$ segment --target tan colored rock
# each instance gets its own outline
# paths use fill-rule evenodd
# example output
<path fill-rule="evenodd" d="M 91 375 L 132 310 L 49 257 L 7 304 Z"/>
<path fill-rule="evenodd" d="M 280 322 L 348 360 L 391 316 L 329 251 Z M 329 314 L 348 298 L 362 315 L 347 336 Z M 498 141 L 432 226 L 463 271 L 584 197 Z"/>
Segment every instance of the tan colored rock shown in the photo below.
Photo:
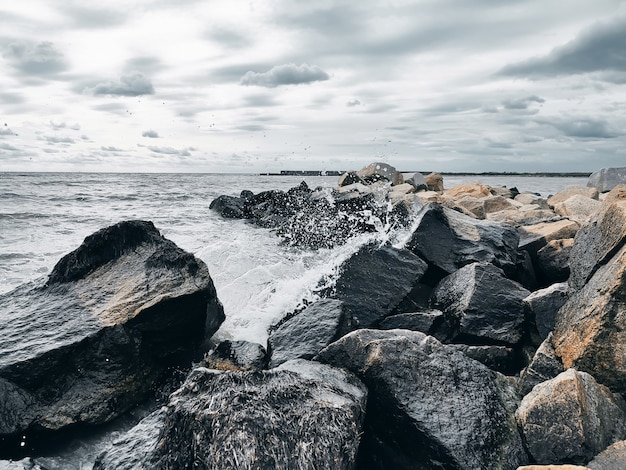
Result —
<path fill-rule="evenodd" d="M 455 204 L 461 207 L 472 214 L 472 216 L 478 219 L 484 219 L 486 214 L 484 202 L 480 199 L 470 196 L 465 196 L 455 200 Z"/>
<path fill-rule="evenodd" d="M 444 203 L 445 199 L 439 192 L 433 191 L 423 191 L 415 194 L 418 199 L 424 204 L 431 202 Z"/>
<path fill-rule="evenodd" d="M 527 249 L 533 252 L 537 252 L 542 247 L 551 241 L 560 239 L 573 238 L 579 230 L 580 226 L 577 222 L 566 219 L 553 222 L 542 223 L 526 226 L 519 227 L 520 237 L 520 248 Z"/>
<path fill-rule="evenodd" d="M 522 226 L 533 225 L 550 222 L 561 219 L 562 217 L 550 210 L 535 210 L 521 211 L 517 209 L 509 209 L 490 213 L 485 216 L 487 220 L 506 223 L 517 227 Z"/>
<path fill-rule="evenodd" d="M 487 214 L 496 212 L 504 210 L 517 210 L 518 208 L 512 201 L 511 199 L 501 196 L 492 196 L 483 199 L 484 207 Z"/>
<path fill-rule="evenodd" d="M 537 195 L 533 193 L 521 193 L 515 197 L 515 201 L 517 201 L 525 205 L 538 205 L 542 209 L 548 209 L 549 207 L 547 201 L 547 199 Z"/>
<path fill-rule="evenodd" d="M 414 193 L 416 188 L 412 185 L 408 183 L 404 183 L 392 187 L 390 193 L 391 194 L 405 194 Z"/>
<path fill-rule="evenodd" d="M 495 196 L 500 196 L 504 197 L 508 199 L 513 199 L 513 198 L 517 193 L 517 191 L 513 192 L 510 188 L 495 186 L 497 187 L 491 187 L 490 190 L 491 194 Z"/>
<path fill-rule="evenodd" d="M 526 447 L 536 462 L 544 464 L 565 463 L 585 463 L 611 444 L 624 439 L 626 432 L 626 403 L 622 397 L 613 393 L 606 387 L 598 384 L 591 375 L 571 368 L 552 379 L 538 384 L 523 399 L 516 412 L 516 419 L 523 434 Z"/>
<path fill-rule="evenodd" d="M 597 200 L 578 194 L 576 194 L 562 202 L 558 203 L 554 205 L 554 211 L 559 214 L 582 223 L 586 223 L 589 219 L 591 217 L 597 214 L 602 203 Z"/>
<path fill-rule="evenodd" d="M 582 195 L 597 200 L 599 193 L 597 189 L 591 187 L 583 186 L 571 186 L 560 191 L 553 196 L 548 199 L 547 202 L 550 207 L 553 207 L 557 204 L 565 201 L 571 197 L 575 195 Z"/>
<path fill-rule="evenodd" d="M 465 196 L 469 196 L 479 198 L 487 197 L 491 196 L 491 188 L 478 182 L 474 182 L 470 183 L 462 184 L 453 187 L 444 191 L 444 194 L 449 197 L 458 198 Z"/>
<path fill-rule="evenodd" d="M 590 470 L 622 470 L 626 469 L 626 441 L 620 441 L 610 446 L 595 457 L 592 461 L 587 464 Z"/>
<path fill-rule="evenodd" d="M 444 184 L 442 174 L 433 172 L 425 176 L 425 178 L 429 191 L 435 191 L 440 192 L 444 191 Z"/>

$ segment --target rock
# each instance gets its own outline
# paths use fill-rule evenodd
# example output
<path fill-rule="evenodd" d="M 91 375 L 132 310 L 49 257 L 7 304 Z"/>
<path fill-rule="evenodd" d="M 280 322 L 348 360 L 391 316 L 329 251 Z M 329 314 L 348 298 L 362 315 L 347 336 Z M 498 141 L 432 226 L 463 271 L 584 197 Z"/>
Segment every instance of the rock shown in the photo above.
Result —
<path fill-rule="evenodd" d="M 555 326 L 557 312 L 564 304 L 567 300 L 567 283 L 556 283 L 546 288 L 533 292 L 522 301 L 527 306 L 530 313 L 531 322 L 536 326 L 539 336 L 543 342 L 553 330 Z"/>
<path fill-rule="evenodd" d="M 483 200 L 485 213 L 488 214 L 500 211 L 507 210 L 517 210 L 517 206 L 513 203 L 511 199 L 498 195 L 484 198 Z"/>
<path fill-rule="evenodd" d="M 574 238 L 580 226 L 577 222 L 568 220 L 560 220 L 560 221 L 536 224 L 527 226 L 523 226 L 518 229 L 520 238 L 519 244 L 519 248 L 528 251 L 532 256 L 550 241 L 559 239 Z"/>
<path fill-rule="evenodd" d="M 26 458 L 18 461 L 0 461 L 0 470 L 45 470 L 47 469 L 38 464 L 30 458 Z"/>
<path fill-rule="evenodd" d="M 148 468 L 153 468 L 146 465 L 150 457 L 155 451 L 161 429 L 163 428 L 166 411 L 166 407 L 162 407 L 152 413 L 142 420 L 134 427 L 114 440 L 109 447 L 99 454 L 97 457 L 92 470 L 132 470 Z"/>
<path fill-rule="evenodd" d="M 572 290 L 580 290 L 583 286 L 601 266 L 607 263 L 626 242 L 626 199 L 621 199 L 620 198 L 605 200 L 602 204 L 600 212 L 588 224 L 581 228 L 575 239 L 570 256 L 570 273 L 569 285 Z"/>
<path fill-rule="evenodd" d="M 429 174 L 424 177 L 429 191 L 442 192 L 444 191 L 444 184 L 442 174 L 434 172 Z"/>
<path fill-rule="evenodd" d="M 570 186 L 558 192 L 553 196 L 549 197 L 547 202 L 550 207 L 554 207 L 555 205 L 565 201 L 571 197 L 575 195 L 581 195 L 590 198 L 594 199 L 598 199 L 598 190 L 594 188 L 582 186 Z"/>
<path fill-rule="evenodd" d="M 508 273 L 512 273 L 516 270 L 518 235 L 514 229 L 490 222 L 477 220 L 441 206 L 440 204 L 431 203 L 423 207 L 415 218 L 416 227 L 405 247 L 412 251 L 445 274 L 449 274 L 466 265 L 475 262 L 490 262 L 502 268 Z"/>
<path fill-rule="evenodd" d="M 483 199 L 478 198 L 470 196 L 465 196 L 455 200 L 456 204 L 472 214 L 472 216 L 476 218 L 481 220 L 485 219 L 485 205 Z"/>
<path fill-rule="evenodd" d="M 515 375 L 521 368 L 519 355 L 513 348 L 505 346 L 485 345 L 481 345 L 449 344 L 450 347 L 483 364 L 490 369 L 506 375 Z"/>
<path fill-rule="evenodd" d="M 574 367 L 580 370 L 591 373 L 599 382 L 608 386 L 614 391 L 626 394 L 626 356 L 623 351 L 626 346 L 626 319 L 624 307 L 626 300 L 626 245 L 605 264 L 601 265 L 585 285 L 580 290 L 574 290 L 570 281 L 569 299 L 559 311 L 554 332 L 554 348 L 566 368 Z M 595 247 L 589 246 L 589 251 L 593 252 Z M 572 250 L 572 263 L 574 263 L 574 255 Z"/>
<path fill-rule="evenodd" d="M 146 398 L 174 367 L 190 363 L 224 319 L 223 310 L 205 264 L 163 237 L 150 221 L 126 221 L 103 229 L 87 237 L 80 247 L 62 258 L 53 269 L 46 285 L 27 284 L 0 296 L 0 335 L 3 339 L 0 349 L 0 438 L 5 439 L 7 451 L 24 436 L 32 442 L 37 440 L 40 433 L 60 430 L 77 424 L 100 424 L 115 418 Z"/>
<path fill-rule="evenodd" d="M 560 360 L 555 353 L 552 343 L 552 333 L 551 332 L 539 347 L 530 363 L 521 373 L 518 388 L 522 396 L 526 395 L 538 384 L 554 378 L 565 370 Z"/>
<path fill-rule="evenodd" d="M 486 219 L 495 222 L 501 222 L 518 227 L 519 226 L 533 225 L 551 222 L 562 219 L 562 217 L 550 210 L 543 210 L 539 209 L 531 210 L 509 209 L 490 213 L 486 215 Z"/>
<path fill-rule="evenodd" d="M 626 184 L 626 167 L 619 168 L 603 168 L 591 174 L 586 185 L 592 187 L 602 193 L 610 191 L 620 184 Z"/>
<path fill-rule="evenodd" d="M 398 249 L 391 246 L 366 245 L 340 266 L 338 277 L 333 288 L 321 294 L 325 297 L 330 297 L 343 301 L 346 318 L 354 328 L 366 328 L 378 325 L 380 321 L 393 312 L 406 296 L 410 294 L 424 275 L 427 269 L 427 264 L 416 255 L 406 249 Z"/>
<path fill-rule="evenodd" d="M 586 465 L 591 470 L 623 470 L 626 466 L 626 441 L 619 441 L 605 449 Z"/>
<path fill-rule="evenodd" d="M 579 194 L 572 196 L 564 201 L 554 205 L 554 211 L 559 214 L 583 224 L 591 217 L 597 213 L 601 204 L 597 199 L 593 199 Z"/>
<path fill-rule="evenodd" d="M 590 374 L 569 369 L 555 378 L 537 385 L 523 399 L 516 413 L 516 418 L 523 433 L 526 447 L 536 462 L 548 464 L 553 463 L 585 463 L 609 445 L 623 439 L 626 435 L 626 404 L 620 396 L 613 394 L 605 387 L 598 384 Z"/>
<path fill-rule="evenodd" d="M 502 270 L 489 263 L 473 263 L 462 268 L 443 279 L 434 290 L 431 302 L 434 307 L 443 311 L 446 322 L 451 328 L 452 334 L 448 341 L 457 343 L 478 344 L 498 344 L 515 345 L 520 342 L 525 331 L 524 299 L 531 293 L 517 283 L 506 278 Z"/>
<path fill-rule="evenodd" d="M 204 359 L 208 368 L 231 370 L 257 370 L 264 369 L 268 363 L 267 353 L 264 347 L 260 344 L 246 341 L 234 341 L 226 340 L 219 343 L 212 353 Z"/>
<path fill-rule="evenodd" d="M 570 273 L 569 263 L 571 251 L 574 244 L 574 238 L 568 238 L 549 241 L 547 244 L 537 251 L 535 259 L 536 269 L 543 284 L 546 285 L 567 281 L 569 277 Z"/>
<path fill-rule="evenodd" d="M 180 389 L 172 395 L 166 411 L 164 423 L 153 452 L 145 457 L 145 468 L 161 469 L 196 468 L 244 468 L 255 469 L 280 468 L 317 468 L 350 469 L 354 466 L 361 433 L 368 391 L 361 382 L 349 373 L 321 364 L 299 360 L 286 363 L 277 369 L 257 372 L 218 372 L 200 368 L 194 370 Z M 118 468 L 113 466 L 103 466 L 95 470 Z"/>
<path fill-rule="evenodd" d="M 420 468 L 514 469 L 527 461 L 513 416 L 517 401 L 513 388 L 505 377 L 432 338 L 422 333 L 405 330 L 356 330 L 322 350 L 318 357 L 320 361 L 350 370 L 362 379 L 370 391 L 364 436 L 359 458 L 359 468 Z"/>
<path fill-rule="evenodd" d="M 415 191 L 429 191 L 428 184 L 424 176 L 420 172 L 416 172 L 409 178 L 404 181 L 410 184 L 414 187 Z"/>
<path fill-rule="evenodd" d="M 425 311 L 399 314 L 387 317 L 381 323 L 379 328 L 384 330 L 397 329 L 405 329 L 415 331 L 419 331 L 426 334 L 432 334 L 435 330 L 439 323 L 443 322 L 443 313 L 439 310 L 429 310 Z"/>
<path fill-rule="evenodd" d="M 388 194 L 388 199 L 393 200 L 411 193 L 415 192 L 414 186 L 408 183 L 404 183 L 392 187 Z"/>
<path fill-rule="evenodd" d="M 564 464 L 566 465 L 535 465 L 521 466 L 516 470 L 591 470 L 587 467 L 575 465 Z"/>
<path fill-rule="evenodd" d="M 477 198 L 483 198 L 491 196 L 491 188 L 478 182 L 471 182 L 473 183 L 461 184 L 455 186 L 444 191 L 444 195 L 448 197 L 457 198 L 465 196 L 469 196 Z"/>
<path fill-rule="evenodd" d="M 491 187 L 490 191 L 492 195 L 502 197 L 513 200 L 519 193 L 519 190 L 515 187 L 509 188 L 496 186 L 498 187 Z"/>
<path fill-rule="evenodd" d="M 389 182 L 393 185 L 398 185 L 403 183 L 404 179 L 401 173 L 397 171 L 394 167 L 388 164 L 379 162 L 375 162 L 360 170 L 356 174 L 360 179 L 368 184 L 382 180 L 385 180 Z"/>
<path fill-rule="evenodd" d="M 539 286 L 532 259 L 532 258 L 526 250 L 518 250 L 518 257 L 516 265 L 516 272 L 509 277 L 514 280 L 519 282 L 522 286 L 531 291 L 536 290 Z"/>
<path fill-rule="evenodd" d="M 222 217 L 240 219 L 245 218 L 244 211 L 243 209 L 245 200 L 239 197 L 235 197 L 226 195 L 221 195 L 215 199 L 210 203 L 209 208 L 219 213 Z"/>
<path fill-rule="evenodd" d="M 439 203 L 443 203 L 446 199 L 438 192 L 429 190 L 429 191 L 415 193 L 415 197 L 424 205 L 433 202 Z"/>
<path fill-rule="evenodd" d="M 357 172 L 350 171 L 352 172 L 347 172 L 342 174 L 339 179 L 338 182 L 338 186 L 340 187 L 354 184 L 355 183 L 362 183 L 362 181 L 356 173 Z"/>
<path fill-rule="evenodd" d="M 270 333 L 268 341 L 270 353 L 269 367 L 273 368 L 291 359 L 310 359 L 326 346 L 338 338 L 345 332 L 349 331 L 350 327 L 343 309 L 343 302 L 335 299 L 322 299 L 312 304 L 296 315 L 289 318 Z"/>
<path fill-rule="evenodd" d="M 515 201 L 519 202 L 525 205 L 537 205 L 541 209 L 549 209 L 548 202 L 547 204 L 547 199 L 536 194 L 532 193 L 521 193 L 514 197 Z"/>

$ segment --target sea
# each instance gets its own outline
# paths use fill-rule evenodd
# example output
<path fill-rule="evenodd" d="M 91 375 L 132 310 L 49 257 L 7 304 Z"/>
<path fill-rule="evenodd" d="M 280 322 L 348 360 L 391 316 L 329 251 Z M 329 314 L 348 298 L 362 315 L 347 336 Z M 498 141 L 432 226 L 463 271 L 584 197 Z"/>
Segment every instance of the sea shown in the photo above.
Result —
<path fill-rule="evenodd" d="M 266 345 L 269 328 L 286 314 L 315 298 L 320 281 L 332 279 L 341 264 L 364 244 L 374 241 L 401 246 L 408 234 L 380 223 L 376 232 L 356 236 L 340 247 L 314 250 L 287 245 L 269 229 L 259 227 L 244 220 L 224 219 L 208 207 L 218 195 L 239 195 L 242 190 L 257 192 L 274 189 L 286 190 L 305 181 L 310 188 L 323 187 L 329 192 L 337 184 L 337 177 L 321 176 L 281 176 L 250 174 L 153 174 L 85 173 L 0 173 L 0 294 L 7 293 L 23 283 L 46 277 L 60 258 L 80 245 L 85 237 L 102 228 L 123 220 L 140 219 L 152 221 L 162 234 L 206 263 L 225 311 L 226 319 L 215 336 L 215 340 L 246 340 Z M 66 445 L 38 456 L 36 461 L 50 470 L 74 470 L 91 469 L 96 456 L 113 440 L 151 410 L 149 405 L 120 418 L 109 427 L 74 439 Z M 586 185 L 587 177 L 460 176 L 443 174 L 445 188 L 476 180 L 488 185 L 511 187 L 547 196 L 572 185 Z"/>
<path fill-rule="evenodd" d="M 257 192 L 274 189 L 286 190 L 304 181 L 312 188 L 331 188 L 336 186 L 337 176 L 288 176 L 245 174 L 131 174 L 109 173 L 0 173 L 0 294 L 10 291 L 22 283 L 46 276 L 62 256 L 78 247 L 86 236 L 102 228 L 123 220 L 140 219 L 152 221 L 162 234 L 207 263 L 227 318 L 217 334 L 218 339 L 246 340 L 265 344 L 268 328 L 283 316 L 314 296 L 314 290 L 320 280 L 333 274 L 339 264 L 366 243 L 376 239 L 384 241 L 401 239 L 401 234 L 388 233 L 389 228 L 381 226 L 378 232 L 357 237 L 345 245 L 331 249 L 310 250 L 286 245 L 270 230 L 253 225 L 243 220 L 224 219 L 209 208 L 211 201 L 221 194 L 239 195 L 242 190 Z M 588 179 L 579 177 L 465 176 L 443 174 L 445 188 L 476 180 L 492 186 L 505 186 L 549 196 L 570 185 L 585 185 Z"/>

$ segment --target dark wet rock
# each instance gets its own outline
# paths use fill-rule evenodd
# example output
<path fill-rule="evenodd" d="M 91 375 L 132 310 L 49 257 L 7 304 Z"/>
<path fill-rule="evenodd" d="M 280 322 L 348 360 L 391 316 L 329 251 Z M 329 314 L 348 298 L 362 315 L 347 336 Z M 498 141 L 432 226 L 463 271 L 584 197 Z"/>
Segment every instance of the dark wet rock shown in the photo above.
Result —
<path fill-rule="evenodd" d="M 537 251 L 536 260 L 537 271 L 542 280 L 542 284 L 552 284 L 567 281 L 570 274 L 569 262 L 571 252 L 574 242 L 573 238 L 554 240 L 549 242 L 539 250 Z"/>
<path fill-rule="evenodd" d="M 539 285 L 536 272 L 531 255 L 525 250 L 518 250 L 518 254 L 515 272 L 508 276 L 513 280 L 519 282 L 522 286 L 531 291 L 533 291 L 537 289 Z"/>
<path fill-rule="evenodd" d="M 26 458 L 18 461 L 0 461 L 0 470 L 47 470 L 46 468 L 40 465 L 34 461 L 30 458 Z"/>
<path fill-rule="evenodd" d="M 222 217 L 239 219 L 244 218 L 244 211 L 243 211 L 245 200 L 244 198 L 225 195 L 221 195 L 215 199 L 210 203 L 209 208 L 219 213 Z"/>
<path fill-rule="evenodd" d="M 587 182 L 587 186 L 595 188 L 601 193 L 610 191 L 619 185 L 626 184 L 626 167 L 622 167 L 620 168 L 603 168 L 591 174 Z"/>
<path fill-rule="evenodd" d="M 626 441 L 622 440 L 613 444 L 594 457 L 592 461 L 587 464 L 588 470 L 622 470 L 626 468 Z"/>
<path fill-rule="evenodd" d="M 562 307 L 567 300 L 567 283 L 557 283 L 545 288 L 534 292 L 524 299 L 524 303 L 528 308 L 531 323 L 535 325 L 541 341 L 545 340 L 554 329 L 558 310 Z"/>
<path fill-rule="evenodd" d="M 416 217 L 418 224 L 406 246 L 410 250 L 444 273 L 449 274 L 466 265 L 475 262 L 487 262 L 495 264 L 503 269 L 508 273 L 514 272 L 517 258 L 518 234 L 514 229 L 490 222 L 478 220 L 469 217 L 435 203 L 431 203 L 423 207 Z"/>
<path fill-rule="evenodd" d="M 380 329 L 386 330 L 395 329 L 405 329 L 415 331 L 419 331 L 426 334 L 432 334 L 435 330 L 438 324 L 443 321 L 443 313 L 439 310 L 427 310 L 427 311 L 404 313 L 387 317 L 380 323 Z"/>
<path fill-rule="evenodd" d="M 364 246 L 339 267 L 339 275 L 332 290 L 323 292 L 324 296 L 333 298 L 343 301 L 346 319 L 351 322 L 353 328 L 367 328 L 377 325 L 383 319 L 394 311 L 406 296 L 410 294 L 424 275 L 427 269 L 427 264 L 415 254 L 405 249 L 398 249 L 388 245 L 380 247 L 374 244 Z"/>
<path fill-rule="evenodd" d="M 164 423 L 166 407 L 162 407 L 152 413 L 142 420 L 134 427 L 117 438 L 112 443 L 108 448 L 98 455 L 94 464 L 93 470 L 134 470 L 152 467 L 145 466 L 148 458 L 155 450 L 159 435 Z"/>
<path fill-rule="evenodd" d="M 434 307 L 443 311 L 447 323 L 453 333 L 447 340 L 454 343 L 515 345 L 520 342 L 525 332 L 524 299 L 531 293 L 516 282 L 506 278 L 502 270 L 489 263 L 474 263 L 460 269 L 442 280 L 433 292 L 432 303 Z"/>
<path fill-rule="evenodd" d="M 282 468 L 320 468 L 353 469 L 360 438 L 368 391 L 360 381 L 351 374 L 322 364 L 299 360 L 286 363 L 279 368 L 268 371 L 220 372 L 203 368 L 194 369 L 181 389 L 172 395 L 162 423 L 141 423 L 147 432 L 134 432 L 99 458 L 95 470 L 129 469 L 133 468 L 172 469 L 246 468 L 253 469 Z M 161 428 L 155 440 L 155 428 Z M 125 466 L 119 466 L 120 462 L 130 462 Z M 131 466 L 138 460 L 139 465 Z"/>
<path fill-rule="evenodd" d="M 0 452 L 9 453 L 18 448 L 22 435 L 33 443 L 41 432 L 61 430 L 74 425 L 104 423 L 123 413 L 154 392 L 155 387 L 165 379 L 173 367 L 188 364 L 201 353 L 205 343 L 223 321 L 224 315 L 206 265 L 162 236 L 150 222 L 128 220 L 104 229 L 88 237 L 78 249 L 62 258 L 54 268 L 46 285 L 27 284 L 0 296 L 0 311 L 4 320 L 0 326 L 0 434 L 4 438 Z"/>
<path fill-rule="evenodd" d="M 626 402 L 618 395 L 611 393 L 609 389 L 597 383 L 590 374 L 569 369 L 555 378 L 537 385 L 523 399 L 516 413 L 516 418 L 523 433 L 526 447 L 537 463 L 569 463 L 584 464 L 608 446 L 626 437 Z"/>
<path fill-rule="evenodd" d="M 310 359 L 326 346 L 338 338 L 344 333 L 350 330 L 349 324 L 343 309 L 343 302 L 335 299 L 321 299 L 310 305 L 300 312 L 280 324 L 277 328 L 270 332 L 268 342 L 270 353 L 269 367 L 273 368 L 291 359 Z"/>
<path fill-rule="evenodd" d="M 478 362 L 422 333 L 405 330 L 365 330 L 352 332 L 324 349 L 317 358 L 323 362 L 350 370 L 362 379 L 369 389 L 369 397 L 365 431 L 359 457 L 360 468 L 476 469 L 481 468 L 513 470 L 527 461 L 513 416 L 518 400 L 511 383 L 502 375 L 492 371 Z"/>
<path fill-rule="evenodd" d="M 483 364 L 490 369 L 506 375 L 513 375 L 521 369 L 519 355 L 512 347 L 492 345 L 480 346 L 458 344 L 449 344 L 450 347 Z"/>
<path fill-rule="evenodd" d="M 402 174 L 399 172 L 392 166 L 388 164 L 380 162 L 375 162 L 360 170 L 356 174 L 361 180 L 368 184 L 383 180 L 387 181 L 394 185 L 402 184 L 404 182 Z"/>
<path fill-rule="evenodd" d="M 266 350 L 261 344 L 245 341 L 234 341 L 226 340 L 219 343 L 209 356 L 206 359 L 209 368 L 217 368 L 220 363 L 224 365 L 229 364 L 235 369 L 248 370 L 259 370 L 265 368 L 268 360 Z"/>
<path fill-rule="evenodd" d="M 535 353 L 530 363 L 520 375 L 520 379 L 518 383 L 518 387 L 522 396 L 526 395 L 532 390 L 534 386 L 538 384 L 554 378 L 565 370 L 561 361 L 557 356 L 552 345 L 552 333 L 544 340 Z"/>

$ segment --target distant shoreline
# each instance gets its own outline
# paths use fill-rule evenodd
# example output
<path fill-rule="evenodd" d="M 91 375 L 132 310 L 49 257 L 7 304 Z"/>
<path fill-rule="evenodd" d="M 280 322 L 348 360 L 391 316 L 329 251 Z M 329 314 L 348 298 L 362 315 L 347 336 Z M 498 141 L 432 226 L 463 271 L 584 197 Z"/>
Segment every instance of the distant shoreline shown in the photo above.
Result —
<path fill-rule="evenodd" d="M 533 177 L 589 177 L 592 172 L 439 172 L 446 175 L 455 176 L 510 176 Z M 261 176 L 340 176 L 346 172 L 331 170 L 327 171 L 321 170 L 283 170 L 279 172 L 274 172 L 260 173 Z M 431 173 L 431 171 L 418 171 L 424 175 Z M 401 171 L 401 173 L 416 173 L 417 171 Z"/>

